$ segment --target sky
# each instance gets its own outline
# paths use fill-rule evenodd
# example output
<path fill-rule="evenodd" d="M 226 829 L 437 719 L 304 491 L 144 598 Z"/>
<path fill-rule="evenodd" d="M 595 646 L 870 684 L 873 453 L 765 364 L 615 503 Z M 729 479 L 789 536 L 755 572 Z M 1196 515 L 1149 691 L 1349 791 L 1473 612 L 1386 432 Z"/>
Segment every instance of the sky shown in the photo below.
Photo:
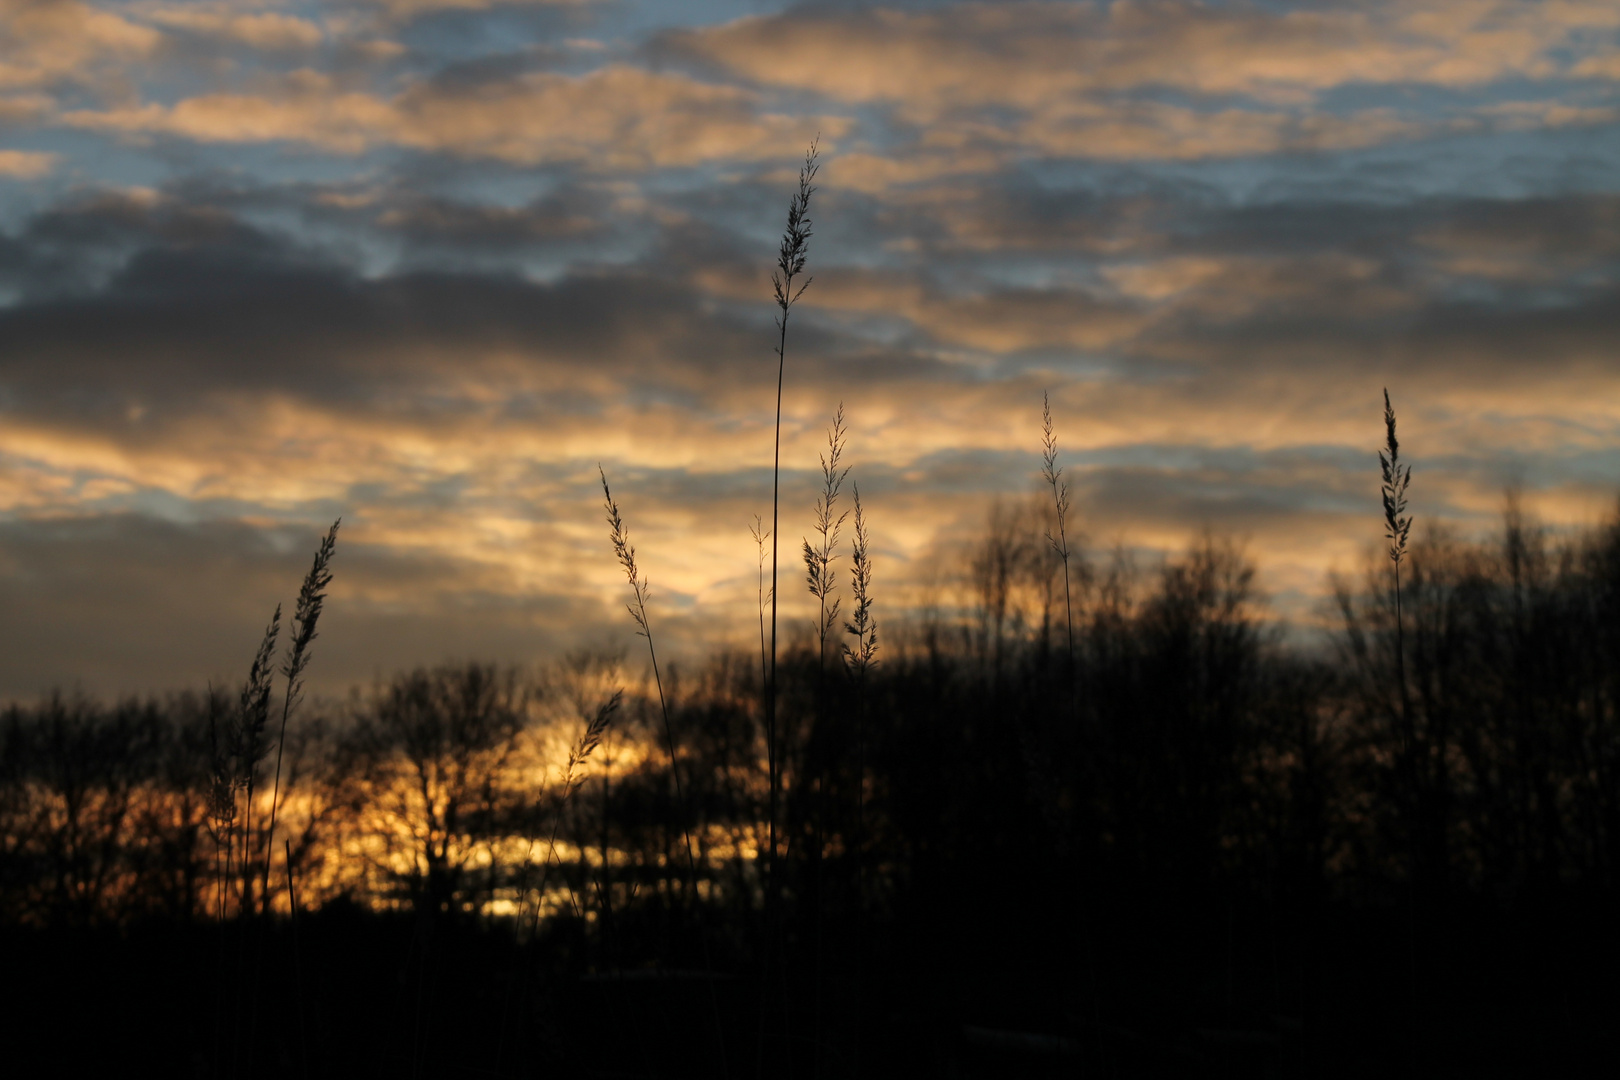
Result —
<path fill-rule="evenodd" d="M 607 542 L 597 465 L 607 471 L 652 591 L 653 624 L 676 652 L 757 641 L 755 514 L 769 515 L 776 368 L 769 273 L 806 146 L 820 136 L 808 289 L 790 324 L 783 408 L 782 598 L 790 632 L 806 621 L 798 543 L 808 531 L 826 425 L 844 404 L 850 465 L 874 533 L 877 618 L 896 626 L 983 527 L 991 501 L 1026 499 L 1039 483 L 1041 394 L 1048 393 L 1077 523 L 1095 551 L 1123 547 L 1149 564 L 1208 529 L 1244 545 L 1277 618 L 1308 624 L 1334 570 L 1355 571 L 1378 541 L 1382 388 L 1394 395 L 1418 523 L 1488 531 L 1510 486 L 1550 529 L 1601 522 L 1620 491 L 1620 7 L 1611 0 L 1338 2 L 842 3 L 430 0 L 0 1 L 0 696 L 28 698 L 56 687 L 106 696 L 239 680 L 272 607 L 292 601 L 321 531 L 342 516 L 335 579 L 311 677 L 331 691 L 446 658 L 535 661 L 573 647 L 632 643 L 623 579 Z"/>

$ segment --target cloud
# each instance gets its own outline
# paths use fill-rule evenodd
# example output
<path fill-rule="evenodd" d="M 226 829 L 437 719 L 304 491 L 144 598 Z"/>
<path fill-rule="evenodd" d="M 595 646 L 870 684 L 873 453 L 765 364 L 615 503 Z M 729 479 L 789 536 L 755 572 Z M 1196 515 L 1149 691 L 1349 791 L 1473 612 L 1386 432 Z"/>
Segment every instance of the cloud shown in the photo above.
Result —
<path fill-rule="evenodd" d="M 1352 149 L 1419 137 L 1436 129 L 1432 121 L 1406 119 L 1387 109 L 1365 110 L 1345 116 L 1325 114 L 1305 115 L 1258 109 L 1201 110 L 1144 101 L 1128 105 L 1108 105 L 1042 109 L 1011 129 L 981 128 L 973 132 L 988 141 L 1005 141 L 1023 151 L 1059 157 L 1083 157 L 1107 160 L 1193 160 L 1212 157 L 1256 156 L 1287 152 L 1313 152 Z"/>
<path fill-rule="evenodd" d="M 1355 149 L 1493 121 L 1524 125 L 1607 124 L 1617 116 L 1608 104 L 1532 103 L 1447 116 L 1412 105 L 1348 109 L 1323 100 L 1332 91 L 1377 87 L 1467 90 L 1506 80 L 1542 80 L 1597 72 L 1595 56 L 1571 67 L 1566 51 L 1620 25 L 1614 6 L 1600 3 L 1528 4 L 1464 0 L 1293 9 L 1124 0 L 1113 4 L 1067 3 L 956 4 L 926 11 L 804 9 L 664 35 L 653 51 L 694 61 L 767 89 L 850 105 L 877 105 L 916 137 L 898 156 L 865 153 L 840 166 L 842 180 L 866 191 L 973 170 L 994 172 L 1018 154 L 1109 160 L 1179 160 Z"/>
<path fill-rule="evenodd" d="M 1467 0 L 1295 9 L 1126 0 L 1116 3 L 966 3 L 928 11 L 874 9 L 849 12 L 808 10 L 741 19 L 722 26 L 670 33 L 663 47 L 709 61 L 758 83 L 810 91 L 841 101 L 898 103 L 918 123 L 956 108 L 1005 105 L 1034 110 L 1055 99 L 1141 88 L 1167 88 L 1208 96 L 1243 95 L 1262 99 L 1299 101 L 1334 87 L 1356 84 L 1419 84 L 1464 88 L 1511 76 L 1546 77 L 1560 70 L 1555 51 L 1588 33 L 1620 26 L 1620 12 L 1600 0 L 1551 4 Z"/>
<path fill-rule="evenodd" d="M 351 155 L 381 145 L 522 164 L 573 162 L 604 170 L 637 170 L 694 165 L 709 161 L 772 159 L 807 141 L 817 131 L 817 120 L 755 112 L 752 92 L 614 64 L 579 77 L 539 71 L 464 84 L 452 81 L 421 81 L 390 97 L 343 89 L 328 75 L 309 69 L 293 72 L 258 94 L 204 94 L 167 106 L 154 104 L 67 113 L 64 122 L 83 128 L 129 134 L 169 134 L 205 142 L 294 142 Z M 848 125 L 831 117 L 820 124 L 831 137 Z"/>
<path fill-rule="evenodd" d="M 0 97 L 0 125 L 20 124 L 40 118 L 50 111 L 52 100 L 43 94 L 17 94 Z"/>
<path fill-rule="evenodd" d="M 877 535 L 889 624 L 952 564 L 927 562 L 977 530 L 992 497 L 1022 498 L 1038 470 L 1040 395 L 1050 390 L 1079 522 L 1096 544 L 1170 550 L 1207 524 L 1250 537 L 1268 587 L 1301 598 L 1376 538 L 1381 386 L 1394 390 L 1423 520 L 1488 521 L 1505 481 L 1525 482 L 1557 526 L 1597 516 L 1620 469 L 1620 244 L 1606 131 L 1616 104 L 1599 75 L 1608 5 L 1408 5 L 919 5 L 879 12 L 827 5 L 668 36 L 639 51 L 620 7 L 575 18 L 397 10 L 410 28 L 387 66 L 344 59 L 348 43 L 396 19 L 376 5 L 273 7 L 247 3 L 115 10 L 159 35 L 151 47 L 96 52 L 100 83 L 36 82 L 0 92 L 2 122 L 73 127 L 28 135 L 63 158 L 7 205 L 0 245 L 0 592 L 44 643 L 17 666 L 25 693 L 81 673 L 115 689 L 237 676 L 271 603 L 294 588 L 318 529 L 343 513 L 347 551 L 325 643 L 334 685 L 454 653 L 516 659 L 624 628 L 594 468 L 605 464 L 655 586 L 656 618 L 694 649 L 753 624 L 756 564 L 746 525 L 768 505 L 775 382 L 768 269 L 798 153 L 818 125 L 828 139 L 811 260 L 815 283 L 793 315 L 784 410 L 784 540 L 806 529 L 825 424 L 841 399 L 852 421 L 850 456 Z M 551 40 L 587 30 L 607 47 L 562 58 Z M 804 598 L 783 585 L 790 623 Z"/>
<path fill-rule="evenodd" d="M 262 50 L 310 49 L 318 45 L 324 40 L 320 27 L 310 20 L 273 11 L 242 11 L 227 2 L 181 6 L 161 5 L 141 7 L 143 20 L 165 28 L 238 43 Z"/>
<path fill-rule="evenodd" d="M 1579 281 L 1582 273 L 1598 272 L 1620 277 L 1620 196 L 1595 194 L 1549 198 L 1479 201 L 1427 222 L 1417 239 L 1447 274 L 1510 284 L 1542 284 Z"/>
<path fill-rule="evenodd" d="M 440 12 L 480 12 L 502 7 L 520 7 L 525 6 L 569 8 L 584 8 L 604 0 L 355 0 L 355 6 L 362 8 L 370 7 L 379 9 L 394 20 L 405 21 Z"/>
<path fill-rule="evenodd" d="M 0 0 L 0 91 L 48 88 L 60 82 L 85 82 L 115 74 L 123 65 L 152 53 L 163 39 L 159 32 L 77 0 Z"/>
<path fill-rule="evenodd" d="M 541 198 L 521 207 L 494 206 L 437 198 L 410 198 L 377 214 L 376 223 L 393 233 L 464 255 L 482 249 L 504 249 L 601 237 L 608 229 L 609 200 L 578 189 Z"/>
<path fill-rule="evenodd" d="M 1610 51 L 1584 58 L 1571 69 L 1571 75 L 1578 78 L 1615 80 L 1620 82 L 1620 51 Z"/>
<path fill-rule="evenodd" d="M 1611 6 L 1579 0 L 1544 6 L 1467 0 L 1409 6 L 1278 10 L 1159 0 L 1110 4 L 957 4 L 925 11 L 805 9 L 661 35 L 642 57 L 699 66 L 710 78 L 612 61 L 581 73 L 535 70 L 545 48 L 457 60 L 433 74 L 427 52 L 417 57 L 416 73 L 391 84 L 336 63 L 279 72 L 270 61 L 236 86 L 180 96 L 122 92 L 60 115 L 69 126 L 140 138 L 160 135 L 206 143 L 290 143 L 346 157 L 392 147 L 518 165 L 571 163 L 604 173 L 781 158 L 820 130 L 830 148 L 858 132 L 851 154 L 829 158 L 829 179 L 873 194 L 955 176 L 996 175 L 1028 156 L 1113 161 L 1176 161 L 1344 151 L 1456 132 L 1614 124 L 1620 105 L 1555 98 L 1438 107 L 1401 103 L 1349 107 L 1326 96 L 1351 87 L 1427 87 L 1460 92 L 1507 80 L 1545 80 L 1591 75 L 1602 58 L 1587 42 L 1620 24 Z M 216 3 L 139 8 L 149 27 L 122 20 L 101 30 L 89 8 L 70 43 L 117 57 L 130 87 L 161 81 L 136 63 L 157 47 L 156 31 L 234 41 L 265 52 L 308 51 L 323 41 L 357 42 L 358 25 Z M 68 68 L 85 66 L 88 58 L 58 47 Z"/>
<path fill-rule="evenodd" d="M 47 175 L 53 170 L 59 159 L 59 155 L 46 152 L 32 152 L 0 149 L 0 176 L 18 179 L 35 179 Z"/>
<path fill-rule="evenodd" d="M 0 682 L 0 696 L 28 698 L 62 687 L 109 695 L 238 683 L 274 605 L 292 601 L 319 534 L 308 526 L 222 521 L 182 523 L 140 514 L 115 514 L 92 518 L 0 521 L 0 603 L 37 630 L 14 644 L 13 659 Z M 311 668 L 314 688 L 333 693 L 412 664 L 439 662 L 450 656 L 513 663 L 532 662 L 569 646 L 593 625 L 605 637 L 604 608 L 593 596 L 514 593 L 511 577 L 442 553 L 414 552 L 376 543 L 346 522 L 334 564 L 334 581 Z"/>

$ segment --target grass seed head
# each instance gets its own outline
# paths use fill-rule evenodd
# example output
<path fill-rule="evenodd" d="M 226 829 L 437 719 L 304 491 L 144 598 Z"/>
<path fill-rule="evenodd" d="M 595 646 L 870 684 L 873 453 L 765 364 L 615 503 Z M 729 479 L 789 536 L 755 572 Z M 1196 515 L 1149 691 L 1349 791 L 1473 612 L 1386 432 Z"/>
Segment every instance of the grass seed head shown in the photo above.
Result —
<path fill-rule="evenodd" d="M 599 463 L 599 472 L 603 486 L 606 519 L 610 527 L 610 539 L 616 555 L 632 588 L 636 603 L 625 605 L 639 627 L 638 634 L 646 637 L 649 631 L 646 616 L 646 604 L 649 586 L 647 581 L 639 575 L 634 546 L 628 542 L 627 533 L 618 507 L 612 495 L 603 469 Z"/>
<path fill-rule="evenodd" d="M 851 553 L 851 590 L 854 602 L 852 618 L 844 624 L 845 631 L 856 640 L 854 646 L 846 644 L 843 649 L 846 666 L 856 675 L 864 675 L 875 661 L 878 648 L 877 639 L 877 623 L 872 614 L 871 582 L 872 568 L 869 533 L 857 484 L 852 487 L 854 508 L 854 534 Z"/>
<path fill-rule="evenodd" d="M 1411 466 L 1399 463 L 1399 445 L 1396 433 L 1396 419 L 1387 388 L 1384 392 L 1386 435 L 1386 446 L 1379 454 L 1382 478 L 1381 494 L 1385 517 L 1389 557 L 1397 566 L 1402 562 L 1407 551 L 1409 533 L 1413 519 L 1407 512 L 1407 492 L 1411 477 Z"/>
<path fill-rule="evenodd" d="M 780 246 L 777 266 L 772 275 L 775 298 L 784 319 L 792 305 L 813 280 L 807 277 L 795 290 L 794 281 L 805 269 L 809 240 L 813 234 L 808 209 L 811 197 L 815 191 L 813 181 L 818 171 L 819 135 L 808 149 L 800 171 L 798 188 L 790 201 L 786 227 Z"/>

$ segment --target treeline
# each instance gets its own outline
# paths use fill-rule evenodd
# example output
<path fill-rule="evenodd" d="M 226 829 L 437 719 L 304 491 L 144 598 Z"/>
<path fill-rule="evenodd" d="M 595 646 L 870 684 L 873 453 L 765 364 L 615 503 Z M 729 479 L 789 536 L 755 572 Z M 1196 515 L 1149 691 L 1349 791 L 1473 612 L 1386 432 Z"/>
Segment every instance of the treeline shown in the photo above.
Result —
<path fill-rule="evenodd" d="M 1010 1026 L 1103 1031 L 1122 1000 L 1159 1003 L 1171 970 L 1197 969 L 1214 985 L 1188 994 L 1282 1018 L 1307 1010 L 1326 926 L 1362 919 L 1391 959 L 1367 979 L 1414 1001 L 1447 978 L 1424 951 L 1464 922 L 1613 899 L 1620 860 L 1620 523 L 1556 541 L 1511 509 L 1498 535 L 1476 542 L 1437 531 L 1415 542 L 1403 565 L 1401 656 L 1386 562 L 1336 586 L 1336 627 L 1318 646 L 1279 638 L 1254 591 L 1254 569 L 1236 546 L 1208 537 L 1151 571 L 1120 558 L 1070 558 L 1070 596 L 1038 503 L 999 509 L 935 604 L 903 626 L 883 622 L 877 662 L 857 678 L 831 648 L 789 654 L 780 674 L 781 853 L 773 877 L 765 857 L 769 786 L 760 722 L 761 657 L 739 652 L 664 676 L 675 752 L 673 772 L 655 696 L 626 656 L 581 652 L 534 675 L 468 663 L 404 673 L 341 706 L 309 707 L 288 733 L 275 838 L 264 828 L 267 802 L 223 832 L 210 810 L 219 712 L 234 703 L 195 694 L 109 705 L 62 696 L 8 707 L 0 723 L 0 918 L 13 926 L 129 925 L 153 919 L 227 923 L 254 906 L 257 879 L 276 913 L 335 907 L 411 913 L 439 924 L 572 941 L 573 962 L 603 972 L 647 966 L 749 972 L 768 962 L 791 974 L 792 1014 L 826 1046 L 857 1044 L 881 987 L 932 972 L 995 1017 L 985 972 L 1010 973 L 1052 991 L 1020 996 Z"/>
<path fill-rule="evenodd" d="M 1336 585 L 1336 628 L 1328 648 L 1280 640 L 1268 625 L 1242 552 L 1211 537 L 1148 573 L 1119 558 L 1076 566 L 1072 647 L 1057 566 L 1035 509 L 998 510 L 951 592 L 913 622 L 885 633 L 879 660 L 858 684 L 833 654 L 796 653 L 784 667 L 784 759 L 789 849 L 861 855 L 874 897 L 894 896 L 925 852 L 1039 846 L 1147 888 L 1206 887 L 1222 881 L 1377 902 L 1408 882 L 1505 898 L 1563 886 L 1612 889 L 1620 862 L 1620 530 L 1612 525 L 1556 543 L 1511 511 L 1500 534 L 1482 543 L 1434 532 L 1413 547 L 1403 587 L 1405 684 L 1397 674 L 1392 598 L 1382 567 Z M 757 658 L 731 653 L 669 679 L 682 799 L 639 677 L 622 655 L 583 652 L 534 675 L 469 663 L 407 672 L 342 706 L 317 707 L 288 733 L 280 837 L 291 840 L 296 881 L 311 906 L 336 898 L 497 918 L 534 899 L 545 857 L 557 875 L 542 903 L 548 913 L 574 892 L 662 904 L 688 887 L 679 857 L 683 825 L 698 845 L 704 903 L 749 907 L 760 902 L 765 786 Z M 184 694 L 109 705 L 65 696 L 7 707 L 0 722 L 0 820 L 3 918 L 19 924 L 219 915 L 219 843 L 209 809 L 211 715 L 235 702 Z M 628 701 L 562 797 L 567 753 L 590 718 L 628 684 Z M 227 915 L 242 901 L 238 882 L 224 890 Z"/>

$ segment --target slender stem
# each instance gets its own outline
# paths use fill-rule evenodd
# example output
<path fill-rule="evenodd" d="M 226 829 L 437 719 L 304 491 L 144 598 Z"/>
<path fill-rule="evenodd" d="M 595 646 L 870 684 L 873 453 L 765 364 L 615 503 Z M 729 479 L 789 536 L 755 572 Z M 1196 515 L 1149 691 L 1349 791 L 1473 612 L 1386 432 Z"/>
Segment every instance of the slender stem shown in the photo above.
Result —
<path fill-rule="evenodd" d="M 1420 845 L 1417 833 L 1421 818 L 1419 810 L 1420 788 L 1415 750 L 1415 731 L 1411 716 L 1409 692 L 1404 663 L 1404 636 L 1400 574 L 1400 562 L 1397 558 L 1394 562 L 1397 679 L 1399 684 L 1402 722 L 1401 730 L 1412 818 L 1409 830 L 1409 845 L 1412 859 L 1411 878 L 1408 884 L 1409 932 L 1408 936 L 1409 982 L 1409 1001 L 1414 1055 L 1417 1029 L 1416 896 Z"/>
<path fill-rule="evenodd" d="M 766 690 L 766 728 L 769 780 L 768 834 L 769 838 L 767 905 L 773 905 L 777 879 L 777 852 L 776 825 L 780 776 L 777 757 L 776 718 L 777 693 L 778 579 L 779 490 L 781 423 L 785 362 L 785 343 L 789 311 L 784 308 L 779 324 L 779 342 L 777 350 L 779 360 L 774 444 L 771 550 L 771 605 L 769 659 L 769 673 Z"/>
<path fill-rule="evenodd" d="M 804 271 L 811 223 L 807 213 L 816 173 L 817 142 L 812 140 L 800 172 L 798 188 L 789 204 L 786 227 L 772 279 L 776 302 L 779 308 L 778 371 L 773 459 L 771 553 L 771 610 L 769 652 L 765 693 L 765 720 L 768 766 L 768 845 L 765 896 L 765 940 L 761 955 L 761 999 L 755 1073 L 763 1075 L 766 1006 L 763 998 L 769 986 L 769 965 L 777 934 L 778 858 L 776 824 L 781 783 L 781 763 L 778 751 L 777 708 L 778 580 L 781 435 L 786 333 L 792 306 L 811 282 L 808 278 L 795 289 L 795 278 Z"/>
<path fill-rule="evenodd" d="M 1060 538 L 1065 546 L 1062 556 L 1065 590 L 1065 606 L 1066 610 L 1068 654 L 1072 680 L 1077 673 L 1074 643 L 1073 612 L 1070 579 L 1069 554 L 1066 545 L 1066 536 L 1062 536 L 1062 527 L 1060 524 Z"/>
<path fill-rule="evenodd" d="M 690 828 L 686 819 L 688 810 L 682 786 L 669 708 L 656 655 L 654 638 L 646 608 L 648 584 L 640 575 L 635 559 L 635 549 L 629 542 L 617 505 L 612 496 L 604 470 L 599 465 L 611 542 L 632 589 L 635 603 L 627 608 L 639 627 L 638 633 L 647 641 L 667 741 L 671 774 L 674 784 L 688 866 L 687 897 L 692 911 L 696 913 L 697 891 L 696 869 Z M 700 924 L 698 935 L 708 978 L 710 1000 L 723 1076 L 729 1075 L 724 1038 L 714 986 L 707 936 Z"/>
<path fill-rule="evenodd" d="M 273 841 L 279 803 L 279 786 L 287 725 L 292 710 L 301 699 L 303 674 L 309 661 L 310 646 L 316 636 L 316 629 L 331 576 L 328 569 L 341 519 L 335 521 L 317 549 L 311 569 L 304 579 L 295 611 L 294 623 L 298 628 L 292 641 L 290 655 L 282 670 L 286 683 L 277 744 L 277 755 L 271 809 L 265 838 L 266 854 L 263 878 L 263 904 L 267 915 L 270 909 L 270 882 Z"/>

